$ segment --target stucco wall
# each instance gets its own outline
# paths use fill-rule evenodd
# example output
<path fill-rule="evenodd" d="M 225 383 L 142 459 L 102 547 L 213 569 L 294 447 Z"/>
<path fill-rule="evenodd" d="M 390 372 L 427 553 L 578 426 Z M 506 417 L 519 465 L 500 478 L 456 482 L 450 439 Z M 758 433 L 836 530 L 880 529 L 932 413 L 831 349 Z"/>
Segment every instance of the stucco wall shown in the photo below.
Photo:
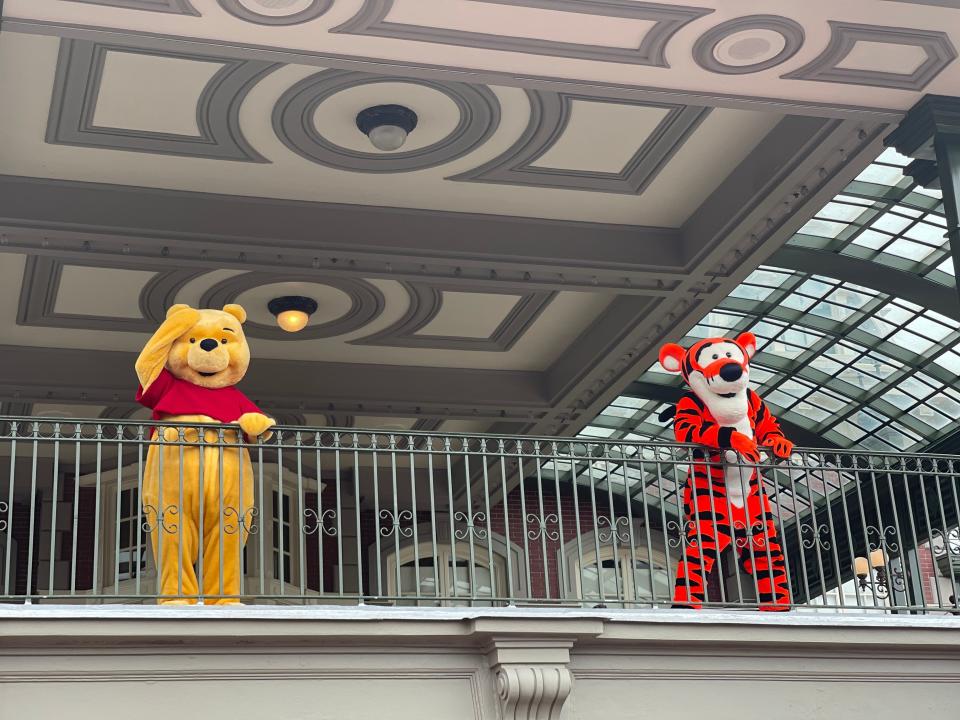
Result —
<path fill-rule="evenodd" d="M 856 717 L 887 718 L 955 716 L 960 700 L 960 619 L 951 617 L 836 617 L 663 611 L 504 610 L 244 607 L 230 608 L 57 607 L 40 605 L 0 607 L 0 719 L 69 717 L 73 720 L 136 717 L 145 720 L 204 717 L 237 720 L 324 720 L 526 718 L 585 720 L 620 718 L 759 718 Z"/>

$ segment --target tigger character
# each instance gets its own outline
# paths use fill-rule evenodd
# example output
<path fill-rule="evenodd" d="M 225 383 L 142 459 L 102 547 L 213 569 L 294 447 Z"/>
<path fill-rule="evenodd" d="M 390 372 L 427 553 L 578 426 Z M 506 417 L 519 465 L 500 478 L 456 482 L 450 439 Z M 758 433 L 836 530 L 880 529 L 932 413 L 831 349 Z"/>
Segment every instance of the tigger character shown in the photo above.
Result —
<path fill-rule="evenodd" d="M 748 387 L 750 360 L 756 352 L 756 337 L 747 331 L 735 339 L 715 338 L 702 339 L 686 350 L 675 343 L 664 345 L 659 354 L 660 364 L 670 373 L 680 373 L 692 391 L 682 396 L 675 409 L 674 426 L 676 441 L 711 447 L 705 462 L 692 463 L 684 493 L 685 553 L 678 566 L 674 595 L 674 607 L 700 608 L 705 599 L 708 576 L 720 555 L 733 542 L 745 570 L 755 577 L 760 610 L 788 610 L 790 601 L 785 562 L 768 499 L 754 464 L 760 461 L 758 445 L 768 447 L 777 458 L 790 458 L 793 447 L 760 397 Z"/>

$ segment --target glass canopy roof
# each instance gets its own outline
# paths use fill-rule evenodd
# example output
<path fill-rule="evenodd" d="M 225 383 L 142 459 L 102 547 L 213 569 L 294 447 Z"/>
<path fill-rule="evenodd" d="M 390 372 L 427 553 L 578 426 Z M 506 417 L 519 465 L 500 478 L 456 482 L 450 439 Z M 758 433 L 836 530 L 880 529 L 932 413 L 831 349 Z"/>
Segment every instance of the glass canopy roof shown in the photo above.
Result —
<path fill-rule="evenodd" d="M 911 301 L 906 292 L 896 296 L 829 276 L 829 263 L 824 263 L 823 274 L 776 266 L 761 266 L 678 342 L 687 345 L 702 337 L 753 331 L 759 339 L 759 351 L 752 364 L 752 384 L 779 417 L 822 437 L 825 444 L 851 450 L 919 451 L 960 429 L 960 392 L 955 388 L 960 369 L 960 323 Z M 910 273 L 919 281 L 952 287 L 956 285 L 940 191 L 922 189 L 901 171 L 910 160 L 888 149 L 788 241 L 788 245 L 854 257 Z M 580 433 L 582 437 L 607 440 L 672 441 L 673 428 L 656 417 L 667 406 L 660 400 L 628 394 L 618 397 Z M 674 473 L 650 466 L 659 450 L 644 450 L 647 462 L 628 462 L 612 470 L 602 467 L 597 487 L 626 482 L 635 496 L 643 488 L 668 507 L 676 503 Z M 821 469 L 774 493 L 784 515 L 795 513 L 840 485 L 848 474 Z M 682 381 L 656 364 L 640 376 L 638 386 L 681 387 Z"/>

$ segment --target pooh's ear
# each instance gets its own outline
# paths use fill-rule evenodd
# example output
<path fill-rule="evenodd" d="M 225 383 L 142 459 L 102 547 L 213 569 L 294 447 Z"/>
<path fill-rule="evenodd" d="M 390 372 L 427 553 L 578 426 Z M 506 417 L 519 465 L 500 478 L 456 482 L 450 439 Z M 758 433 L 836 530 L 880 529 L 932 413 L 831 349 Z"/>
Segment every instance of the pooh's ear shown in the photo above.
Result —
<path fill-rule="evenodd" d="M 674 373 L 680 373 L 682 368 L 683 359 L 686 352 L 682 346 L 674 343 L 668 343 L 661 348 L 659 356 L 660 363 L 667 372 Z"/>
<path fill-rule="evenodd" d="M 247 315 L 243 307 L 237 304 L 228 304 L 223 307 L 223 311 L 235 317 L 241 324 L 245 322 Z"/>
<path fill-rule="evenodd" d="M 168 308 L 166 315 L 167 320 L 176 313 L 186 309 L 190 309 L 190 306 L 185 304 L 175 304 Z"/>
<path fill-rule="evenodd" d="M 757 348 L 757 341 L 755 335 L 750 332 L 744 332 L 737 337 L 736 342 L 744 351 L 748 359 L 752 359 L 756 352 Z"/>

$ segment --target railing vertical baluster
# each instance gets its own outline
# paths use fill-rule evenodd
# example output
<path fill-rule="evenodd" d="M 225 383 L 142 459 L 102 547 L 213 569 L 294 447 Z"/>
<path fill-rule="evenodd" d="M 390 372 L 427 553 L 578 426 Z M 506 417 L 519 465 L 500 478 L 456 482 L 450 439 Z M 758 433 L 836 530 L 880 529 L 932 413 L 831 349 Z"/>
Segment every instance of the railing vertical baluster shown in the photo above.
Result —
<path fill-rule="evenodd" d="M 517 439 L 516 452 L 517 456 L 518 488 L 521 505 L 521 522 L 520 526 L 523 539 L 527 589 L 527 592 L 530 599 L 535 598 L 532 580 L 531 561 L 529 542 L 528 517 L 526 501 L 526 486 L 524 474 L 524 466 L 522 454 L 522 439 Z"/>
<path fill-rule="evenodd" d="M 194 429 L 197 434 L 197 445 L 196 449 L 197 457 L 198 476 L 196 490 L 197 502 L 197 560 L 196 567 L 197 589 L 197 601 L 202 603 L 205 592 L 206 573 L 204 556 L 205 551 L 206 513 L 206 492 L 205 469 L 210 450 L 207 440 L 208 435 L 201 426 Z M 187 511 L 183 506 L 182 498 L 183 494 L 181 489 L 181 526 Z M 182 463 L 179 471 L 181 486 L 183 479 L 183 468 Z M 184 428 L 179 428 L 177 434 L 184 435 Z M 182 545 L 178 553 L 182 558 L 183 552 Z M 181 459 L 183 448 L 181 444 Z"/>
<path fill-rule="evenodd" d="M 316 498 L 316 524 L 318 566 L 317 570 L 318 576 L 318 594 L 322 596 L 325 592 L 324 581 L 324 543 L 323 539 L 325 534 L 323 503 L 322 499 L 323 489 L 322 459 L 320 448 L 323 434 L 317 431 L 314 435 L 315 453 Z"/>
<path fill-rule="evenodd" d="M 565 544 L 566 540 L 563 517 L 564 513 L 564 506 L 560 488 L 558 463 L 559 459 L 558 446 L 557 441 L 551 441 L 550 461 L 554 469 L 555 501 L 558 523 L 558 537 L 557 541 L 558 569 L 557 575 L 558 599 L 563 600 L 565 596 L 564 589 L 564 584 L 569 576 L 566 560 Z"/>
<path fill-rule="evenodd" d="M 468 573 L 470 606 L 472 607 L 477 597 L 476 566 L 475 543 L 473 528 L 473 506 L 470 470 L 470 457 L 469 438 L 461 438 L 462 444 L 466 501 L 467 505 L 466 516 L 466 537 L 468 545 Z"/>
<path fill-rule="evenodd" d="M 6 508 L 7 515 L 5 524 L 6 536 L 4 579 L 4 596 L 10 596 L 10 571 L 12 562 L 13 546 L 13 522 L 14 488 L 16 470 L 18 422 L 11 421 L 11 450 L 9 466 L 8 491 L 8 500 Z"/>
<path fill-rule="evenodd" d="M 114 561 L 114 595 L 120 595 L 120 580 L 119 576 L 120 560 L 120 536 L 123 475 L 122 441 L 123 425 L 118 425 L 113 427 L 117 435 L 117 466 L 116 470 L 117 476 L 116 507 L 114 533 L 115 538 Z M 129 538 L 127 546 L 127 553 L 132 543 L 132 538 Z M 130 563 L 128 559 L 128 571 L 132 571 Z"/>
<path fill-rule="evenodd" d="M 953 608 L 960 608 L 960 584 L 954 570 L 954 557 L 960 550 L 960 498 L 958 498 L 958 478 L 956 465 L 953 459 L 946 460 L 948 469 L 948 479 L 953 502 L 954 516 L 956 524 L 958 544 L 957 548 L 952 548 L 949 542 L 949 535 L 944 535 L 944 551 L 947 559 L 947 563 L 950 568 L 953 596 Z M 936 557 L 934 556 L 934 562 L 936 565 Z M 933 554 L 931 545 L 931 554 Z"/>
<path fill-rule="evenodd" d="M 603 567 L 600 543 L 600 530 L 598 518 L 594 471 L 594 450 L 592 444 L 586 443 L 587 474 L 592 518 L 592 528 L 594 541 L 595 563 L 597 574 L 597 584 L 600 603 L 605 605 L 606 600 L 603 582 Z"/>
<path fill-rule="evenodd" d="M 102 593 L 102 581 L 99 570 L 101 533 L 100 526 L 101 494 L 102 468 L 102 425 L 96 424 L 95 429 L 96 462 L 95 469 L 95 497 L 94 520 L 94 537 L 93 568 L 93 594 L 99 597 Z"/>
<path fill-rule="evenodd" d="M 924 525 L 926 532 L 926 538 L 930 539 L 934 530 L 934 525 L 930 514 L 927 496 L 927 487 L 925 481 L 925 475 L 918 461 L 917 470 L 917 476 L 920 487 L 920 495 L 922 502 L 924 517 Z M 939 583 L 933 582 L 938 607 L 944 607 L 946 603 L 944 601 Z M 888 565 L 887 575 L 888 591 L 892 591 L 892 569 Z M 903 457 L 900 464 L 905 467 L 905 472 L 910 472 L 906 468 L 906 464 Z M 881 529 L 880 541 L 883 541 L 882 524 Z M 884 551 L 886 558 L 886 548 L 881 545 L 881 547 Z"/>
<path fill-rule="evenodd" d="M 496 567 L 494 563 L 493 548 L 493 539 L 491 521 L 490 491 L 488 473 L 489 457 L 487 451 L 487 439 L 482 439 L 480 443 L 485 506 L 487 557 L 490 580 L 490 598 L 491 606 L 495 604 L 495 600 L 498 596 L 498 585 L 496 575 Z"/>
<path fill-rule="evenodd" d="M 577 475 L 577 466 L 574 443 L 571 440 L 568 444 L 568 450 L 570 458 L 571 476 L 571 490 L 573 497 L 576 539 L 578 558 L 577 558 L 579 582 L 579 587 L 576 595 L 579 600 L 584 600 L 584 562 L 583 539 L 581 524 L 579 497 L 579 485 Z"/>
<path fill-rule="evenodd" d="M 781 546 L 781 550 L 784 557 L 784 565 L 786 574 L 787 588 L 791 606 L 795 601 L 795 595 L 791 575 L 791 571 L 790 560 L 785 541 L 786 540 L 783 530 L 784 526 L 782 505 L 780 497 L 781 493 L 778 491 L 774 493 L 774 504 L 776 508 L 775 526 L 777 531 L 777 536 Z M 793 470 L 789 460 L 788 461 L 788 480 L 793 481 L 792 474 Z M 795 518 L 796 516 L 796 499 L 794 496 L 794 500 Z"/>
<path fill-rule="evenodd" d="M 904 496 L 907 506 L 907 511 L 911 536 L 911 546 L 915 548 L 919 547 L 919 543 L 915 517 L 913 509 L 913 505 L 910 494 L 909 480 L 910 476 L 904 469 L 903 475 L 904 491 Z M 921 604 L 923 604 L 923 598 L 921 598 Z"/>
<path fill-rule="evenodd" d="M 911 605 L 909 586 L 906 581 L 910 579 L 907 575 L 906 546 L 900 524 L 896 500 L 893 491 L 892 482 L 889 465 L 889 457 L 882 457 L 884 475 L 886 475 L 894 524 L 893 526 L 901 558 L 901 568 L 904 573 L 904 592 L 906 596 L 906 605 Z M 877 509 L 878 519 L 880 516 L 880 502 L 876 486 L 877 482 L 875 472 L 871 470 L 873 482 L 875 504 Z M 897 606 L 896 602 L 892 602 L 891 606 Z M 895 599 L 896 595 L 891 595 Z"/>
<path fill-rule="evenodd" d="M 413 526 L 413 537 L 415 580 L 415 592 L 418 607 L 422 596 L 421 586 L 420 567 L 421 562 L 419 536 L 419 513 L 417 499 L 415 466 L 416 462 L 414 447 L 415 437 L 412 435 L 407 436 L 409 472 Z M 396 445 L 395 438 L 392 433 L 390 437 L 392 454 L 396 454 Z"/>
<path fill-rule="evenodd" d="M 35 532 L 37 489 L 37 468 L 39 444 L 39 422 L 34 422 L 33 427 L 33 434 L 31 468 L 31 485 L 29 511 L 27 564 L 26 587 L 27 602 L 30 602 L 34 594 L 33 581 L 34 539 Z"/>
<path fill-rule="evenodd" d="M 218 583 L 219 599 L 223 600 L 226 594 L 224 582 L 224 556 L 225 534 L 224 523 L 225 519 L 224 476 L 224 456 L 226 440 L 225 431 L 222 427 L 217 430 L 218 464 L 218 529 L 219 533 L 218 554 L 218 568 L 219 574 Z M 202 598 L 204 594 L 204 589 L 201 584 L 198 589 Z M 198 428 L 198 437 L 203 432 L 203 428 Z M 198 543 L 202 544 L 203 540 L 199 538 Z M 181 478 L 183 470 L 181 465 Z M 237 433 L 242 432 L 238 428 Z M 283 588 L 281 582 L 281 594 Z"/>
<path fill-rule="evenodd" d="M 632 506 L 632 497 L 629 474 L 628 458 L 623 445 L 619 446 L 621 458 L 621 468 L 623 479 L 623 496 L 627 511 L 627 535 L 629 543 L 630 559 L 630 566 L 629 573 L 626 577 L 633 591 L 633 600 L 636 604 L 639 600 L 639 589 L 637 581 L 637 565 L 636 544 Z M 653 558 L 648 556 L 648 568 L 651 564 Z M 653 586 L 651 581 L 651 590 Z"/>
<path fill-rule="evenodd" d="M 237 438 L 238 488 L 237 511 L 237 524 L 236 531 L 238 536 L 237 551 L 237 568 L 239 584 L 238 593 L 241 598 L 245 593 L 245 579 L 246 571 L 244 560 L 245 539 L 244 534 L 246 527 L 248 510 L 253 512 L 254 508 L 246 508 L 244 502 L 244 456 L 248 454 L 246 438 L 242 430 L 238 428 L 236 432 Z M 255 515 L 251 515 L 250 523 L 253 525 Z M 200 536 L 200 543 L 202 543 L 202 536 Z"/>
<path fill-rule="evenodd" d="M 54 588 L 55 583 L 54 574 L 56 556 L 55 551 L 56 545 L 59 496 L 60 492 L 59 483 L 59 464 L 61 423 L 54 423 L 53 430 L 54 443 L 53 454 L 52 481 L 51 521 L 50 530 L 50 540 L 48 552 L 48 559 L 49 563 L 47 591 L 50 596 L 55 595 Z"/>
<path fill-rule="evenodd" d="M 273 520 L 261 512 L 261 522 L 259 536 L 258 571 L 259 575 L 260 595 L 266 595 L 265 574 L 265 566 L 266 562 L 265 553 L 265 545 L 266 526 L 267 520 Z M 261 441 L 257 447 L 257 452 L 258 498 L 261 508 L 264 508 L 267 501 L 265 494 L 264 481 L 264 446 Z M 201 491 L 200 495 L 202 499 L 203 494 Z"/>
<path fill-rule="evenodd" d="M 458 597 L 457 576 L 457 564 L 458 558 L 456 549 L 454 496 L 452 480 L 451 453 L 451 445 L 449 436 L 444 438 L 444 450 L 447 481 L 447 493 L 449 536 L 451 553 L 450 566 L 449 570 L 451 575 L 449 579 L 452 589 L 454 598 Z"/>
<path fill-rule="evenodd" d="M 137 505 L 135 510 L 137 520 L 133 531 L 136 535 L 136 562 L 135 595 L 139 598 L 141 594 L 142 573 L 141 562 L 142 555 L 146 552 L 146 548 L 141 548 L 141 539 L 143 535 L 143 525 L 144 521 L 143 512 L 143 451 L 144 425 L 139 422 L 136 427 L 137 469 L 136 489 L 137 491 L 136 498 L 131 500 L 131 512 L 134 512 L 134 505 Z"/>
<path fill-rule="evenodd" d="M 183 584 L 183 572 L 185 548 L 183 541 L 183 530 L 190 512 L 184 502 L 184 469 L 185 441 L 189 431 L 181 427 L 177 428 L 178 441 L 177 450 L 179 459 L 178 466 L 178 513 L 179 521 L 177 525 L 178 536 L 177 553 L 177 594 L 181 599 L 184 595 Z M 199 602 L 203 602 L 204 593 L 203 580 L 202 565 L 198 572 L 198 590 Z M 194 429 L 198 434 L 198 447 L 202 447 L 202 440 L 199 436 L 204 432 L 201 428 Z M 203 546 L 202 534 L 198 539 L 198 546 Z M 197 491 L 199 496 L 203 496 L 203 489 L 198 487 Z M 202 449 L 200 449 L 200 462 L 202 465 Z"/>
<path fill-rule="evenodd" d="M 301 598 L 303 601 L 306 596 L 306 561 L 305 536 L 303 532 L 304 514 L 304 500 L 302 454 L 302 433 L 298 430 L 295 434 L 295 444 L 297 471 L 297 491 L 298 495 L 297 526 L 299 565 L 299 582 Z M 295 529 L 291 517 L 291 533 Z"/>
<path fill-rule="evenodd" d="M 515 602 L 512 561 L 510 520 L 509 513 L 509 498 L 507 485 L 506 462 L 506 446 L 503 438 L 498 438 L 497 450 L 499 461 L 501 481 L 501 492 L 503 509 L 506 550 L 507 596 L 511 605 Z M 529 596 L 530 589 L 528 584 L 527 591 Z"/>
<path fill-rule="evenodd" d="M 936 492 L 942 525 L 944 542 L 946 546 L 949 535 L 948 523 L 946 511 L 938 468 L 938 459 L 932 459 L 934 476 L 933 479 Z M 952 562 L 948 562 L 947 564 L 951 587 L 956 588 L 956 577 L 954 571 Z M 901 570 L 906 573 L 906 565 L 903 558 L 906 553 L 901 553 Z M 945 603 L 942 599 L 939 606 L 944 607 L 950 606 L 949 597 Z M 934 573 L 934 584 L 939 588 L 939 584 L 936 580 L 936 567 Z M 923 461 L 918 460 L 918 465 Z"/>
<path fill-rule="evenodd" d="M 614 505 L 609 456 L 611 448 L 608 444 L 601 444 L 602 449 L 605 479 L 607 487 L 608 505 L 609 514 L 608 521 L 610 529 L 610 541 L 612 549 L 612 553 L 614 580 L 614 585 L 617 596 L 616 601 L 621 607 L 625 607 L 626 590 L 623 586 L 623 580 L 621 576 L 621 562 L 619 554 L 616 510 Z M 598 569 L 602 566 L 598 558 Z"/>
<path fill-rule="evenodd" d="M 277 567 L 274 571 L 279 579 L 279 593 L 282 597 L 285 593 L 286 577 L 285 558 L 287 550 L 285 542 L 284 532 L 287 519 L 284 509 L 283 472 L 283 444 L 282 431 L 278 430 L 276 434 L 277 441 L 276 454 L 277 482 L 277 499 L 274 505 L 275 523 L 278 539 Z"/>
<path fill-rule="evenodd" d="M 655 608 L 658 601 L 656 594 L 656 585 L 654 569 L 654 555 L 652 541 L 652 531 L 649 514 L 649 506 L 644 473 L 643 450 L 639 445 L 636 449 L 638 475 L 643 515 L 643 532 L 647 554 L 647 564 L 650 583 L 650 607 Z M 628 500 L 628 507 L 632 507 L 632 495 Z M 669 574 L 669 562 L 666 569 Z"/>
<path fill-rule="evenodd" d="M 696 497 L 691 488 L 691 497 L 693 518 L 687 519 L 682 496 L 685 492 L 687 481 L 686 478 L 681 485 L 675 460 L 676 488 L 675 497 L 676 501 L 678 522 L 680 529 L 680 562 L 684 563 L 687 570 L 684 578 L 685 588 L 689 598 L 690 590 L 689 567 L 686 567 L 688 542 L 696 542 L 702 553 L 702 538 L 699 519 L 699 510 L 696 503 Z M 692 478 L 695 471 L 696 453 L 688 449 L 686 454 L 689 459 L 688 474 Z M 696 534 L 696 539 L 692 540 L 687 537 L 688 527 L 691 521 Z M 704 575 L 702 579 L 705 600 L 709 600 L 707 593 L 707 579 Z M 708 458 L 704 458 L 705 467 L 709 478 L 709 469 Z M 676 459 L 675 448 L 671 448 L 672 456 Z"/>
<path fill-rule="evenodd" d="M 428 484 L 429 493 L 431 539 L 431 553 L 432 553 L 434 600 L 439 603 L 439 590 L 440 586 L 439 571 L 439 556 L 437 536 L 437 524 L 434 468 L 433 445 L 434 440 L 433 436 L 428 436 L 426 440 Z"/>
<path fill-rule="evenodd" d="M 81 426 L 78 422 L 75 426 L 73 488 L 74 486 L 72 529 L 72 544 L 70 568 L 71 575 L 70 588 L 70 595 L 76 595 L 76 576 L 78 545 L 79 510 L 80 470 Z M 11 453 L 11 463 L 16 454 Z M 11 484 L 13 474 L 11 469 Z"/>
<path fill-rule="evenodd" d="M 382 584 L 383 576 L 381 564 L 382 549 L 381 542 L 381 514 L 379 492 L 379 459 L 377 449 L 376 435 L 372 435 L 372 476 L 374 507 L 373 514 L 376 572 L 376 595 L 379 597 L 384 595 Z M 395 553 L 394 557 L 395 575 L 395 592 L 398 596 L 402 594 L 400 564 L 399 540 L 397 536 L 395 540 Z M 394 512 L 393 522 L 397 522 L 396 513 L 396 498 L 394 494 Z M 399 536 L 398 528 L 395 524 L 391 529 L 395 535 Z"/>
<path fill-rule="evenodd" d="M 839 561 L 838 544 L 839 538 L 837 534 L 833 516 L 833 509 L 831 503 L 831 491 L 826 479 L 827 474 L 824 470 L 821 475 L 824 486 L 825 509 L 829 528 L 830 545 L 834 566 L 834 576 L 837 586 L 839 606 L 841 610 L 846 606 L 845 596 L 842 588 L 843 584 L 843 571 Z M 842 476 L 838 472 L 838 488 L 842 497 L 843 489 Z M 805 454 L 800 454 L 805 469 L 809 465 Z M 826 588 L 824 588 L 824 604 L 826 604 Z M 788 578 L 791 576 L 788 571 Z"/>
<path fill-rule="evenodd" d="M 362 550 L 362 529 L 360 500 L 361 496 L 360 487 L 360 455 L 359 450 L 360 442 L 358 433 L 353 433 L 353 470 L 356 540 L 357 580 L 359 604 L 364 604 L 364 578 Z"/>
<path fill-rule="evenodd" d="M 340 453 L 341 433 L 335 431 L 334 437 L 335 490 L 337 529 L 338 591 L 341 595 L 345 595 L 344 582 L 343 549 L 343 541 L 341 484 L 341 457 Z"/>
<path fill-rule="evenodd" d="M 548 528 L 548 514 L 544 506 L 541 467 L 541 460 L 540 441 L 534 439 L 533 444 L 534 463 L 536 469 L 537 491 L 539 515 L 541 548 L 544 582 L 544 599 L 550 599 L 550 584 L 549 559 L 547 550 Z"/>
<path fill-rule="evenodd" d="M 395 560 L 396 576 L 395 580 L 396 590 L 396 595 L 401 595 L 400 554 L 401 520 L 402 512 L 399 507 L 398 496 L 395 434 L 391 433 L 388 438 L 391 464 L 391 487 L 394 512 L 394 521 L 396 525 L 394 534 L 395 542 Z M 414 561 L 415 575 L 418 575 L 417 550 L 414 546 Z M 378 462 L 374 459 L 375 473 Z M 414 515 L 412 519 L 415 527 L 416 519 Z"/>

